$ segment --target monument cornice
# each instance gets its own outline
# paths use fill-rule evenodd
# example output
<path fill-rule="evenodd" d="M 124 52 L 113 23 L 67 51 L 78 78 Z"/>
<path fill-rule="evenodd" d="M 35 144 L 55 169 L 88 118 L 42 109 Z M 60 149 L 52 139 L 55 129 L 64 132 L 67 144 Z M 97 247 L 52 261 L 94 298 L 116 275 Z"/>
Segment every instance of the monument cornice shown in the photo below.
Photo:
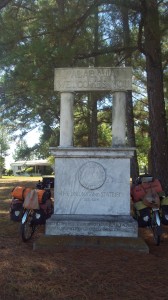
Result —
<path fill-rule="evenodd" d="M 55 68 L 54 89 L 56 91 L 64 92 L 85 91 L 105 91 L 118 92 L 122 91 L 123 92 L 128 90 L 132 90 L 132 67 L 95 67 L 83 68 Z"/>
<path fill-rule="evenodd" d="M 137 148 L 125 147 L 113 147 L 105 148 L 99 147 L 101 148 L 94 147 L 86 147 L 82 148 L 78 147 L 51 147 L 50 150 L 51 154 L 56 157 L 71 157 L 71 158 L 83 157 L 88 158 L 86 157 L 93 158 L 99 157 L 104 158 L 129 158 L 133 156 L 136 149 Z"/>

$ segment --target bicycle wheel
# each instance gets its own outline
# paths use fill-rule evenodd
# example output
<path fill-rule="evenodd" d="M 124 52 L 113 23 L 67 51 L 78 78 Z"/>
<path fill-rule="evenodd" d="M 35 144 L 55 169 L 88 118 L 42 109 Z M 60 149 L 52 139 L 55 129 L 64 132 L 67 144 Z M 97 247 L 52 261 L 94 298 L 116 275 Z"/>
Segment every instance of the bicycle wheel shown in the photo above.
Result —
<path fill-rule="evenodd" d="M 156 245 L 159 246 L 160 244 L 160 240 L 162 232 L 160 220 L 160 217 L 158 211 L 153 211 L 152 215 L 151 228 L 153 233 L 153 237 Z"/>
<path fill-rule="evenodd" d="M 30 211 L 26 211 L 24 216 L 22 216 L 26 218 L 25 219 L 21 224 L 21 235 L 23 242 L 26 242 L 30 240 L 36 229 L 37 225 L 34 225 L 32 222 L 32 218 L 33 216 L 31 211 L 29 210 Z"/>
<path fill-rule="evenodd" d="M 152 228 L 154 240 L 157 246 L 161 245 L 160 244 L 160 228 L 159 230 L 158 226 L 153 226 Z"/>

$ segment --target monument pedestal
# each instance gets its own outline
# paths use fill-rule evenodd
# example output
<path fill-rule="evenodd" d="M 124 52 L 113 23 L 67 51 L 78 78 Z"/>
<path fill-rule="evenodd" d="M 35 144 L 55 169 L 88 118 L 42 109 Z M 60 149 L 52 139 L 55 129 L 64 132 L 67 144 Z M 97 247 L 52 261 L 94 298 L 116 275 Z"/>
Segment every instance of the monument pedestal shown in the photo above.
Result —
<path fill-rule="evenodd" d="M 130 158 L 133 154 L 134 149 L 128 148 L 60 148 L 52 148 L 52 154 L 56 157 L 55 162 L 55 171 L 54 208 L 54 215 L 46 222 L 46 235 L 67 235 L 90 236 L 133 237 L 137 237 L 138 233 L 137 223 L 130 215 Z"/>
<path fill-rule="evenodd" d="M 53 215 L 47 222 L 46 231 L 46 235 L 57 235 L 65 236 L 69 235 L 74 236 L 88 236 L 121 237 L 137 237 L 137 222 L 130 216 L 98 216 L 94 215 L 90 216 L 86 215 Z"/>

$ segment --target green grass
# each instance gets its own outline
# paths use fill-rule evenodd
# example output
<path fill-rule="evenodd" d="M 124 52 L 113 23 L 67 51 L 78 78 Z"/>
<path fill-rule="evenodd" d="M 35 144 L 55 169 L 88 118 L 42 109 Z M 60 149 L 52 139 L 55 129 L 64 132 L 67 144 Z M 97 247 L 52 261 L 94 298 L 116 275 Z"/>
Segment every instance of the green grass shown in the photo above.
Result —
<path fill-rule="evenodd" d="M 42 176 L 36 176 L 32 177 L 28 176 L 8 176 L 4 175 L 6 176 L 2 176 L 2 179 L 8 179 L 22 181 L 22 180 L 29 181 L 35 181 L 42 180 Z"/>

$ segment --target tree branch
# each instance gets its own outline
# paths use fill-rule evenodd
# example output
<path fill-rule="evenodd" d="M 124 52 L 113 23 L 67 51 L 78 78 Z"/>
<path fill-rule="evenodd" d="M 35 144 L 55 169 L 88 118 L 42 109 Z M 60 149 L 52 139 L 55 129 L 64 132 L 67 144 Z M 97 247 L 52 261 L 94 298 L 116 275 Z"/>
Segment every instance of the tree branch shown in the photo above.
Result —
<path fill-rule="evenodd" d="M 138 42 L 138 47 L 141 53 L 146 54 L 145 51 L 145 50 L 142 45 L 142 39 L 144 24 L 144 19 L 142 14 L 141 19 L 139 25 L 138 39 L 137 44 Z"/>
<path fill-rule="evenodd" d="M 6 6 L 8 6 L 6 5 L 12 1 L 13 0 L 1 0 L 0 5 L 0 10 Z"/>
<path fill-rule="evenodd" d="M 130 53 L 133 51 L 137 50 L 139 48 L 135 47 L 127 47 L 129 48 L 124 47 L 110 46 L 112 47 L 107 47 L 100 49 L 102 50 L 93 51 L 89 53 L 82 53 L 76 56 L 75 59 L 82 59 L 94 57 L 101 55 L 102 55 L 110 53 L 119 53 L 126 50 L 126 49 L 130 51 Z"/>

